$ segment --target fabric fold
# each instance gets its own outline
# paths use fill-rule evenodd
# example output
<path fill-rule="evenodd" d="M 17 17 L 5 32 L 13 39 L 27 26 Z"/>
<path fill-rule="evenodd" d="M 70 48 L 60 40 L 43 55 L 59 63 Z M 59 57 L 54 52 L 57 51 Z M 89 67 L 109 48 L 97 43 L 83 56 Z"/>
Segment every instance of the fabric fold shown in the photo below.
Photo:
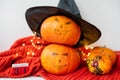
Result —
<path fill-rule="evenodd" d="M 114 80 L 119 80 L 120 78 L 120 68 L 119 70 L 120 64 L 120 51 L 116 51 L 117 56 L 117 60 L 110 73 L 109 73 L 105 75 L 94 75 L 88 71 L 88 69 L 86 65 L 83 65 L 79 67 L 79 69 L 71 73 L 63 75 L 57 75 L 51 74 L 45 71 L 41 64 L 40 56 L 42 51 L 43 50 L 45 46 L 49 45 L 49 43 L 44 41 L 43 39 L 32 36 L 28 36 L 30 37 L 27 37 L 19 39 L 13 43 L 13 44 L 10 49 L 6 51 L 0 52 L 0 78 L 22 78 L 32 76 L 37 76 L 42 77 L 46 80 L 81 80 L 107 80 L 105 79 Z M 12 67 L 13 64 L 18 64 L 20 65 L 22 63 L 28 64 L 28 66 L 22 65 L 19 67 Z M 35 45 L 31 44 L 33 43 L 32 41 L 34 38 L 34 43 Z M 24 44 L 24 45 L 21 44 L 25 43 Z M 39 44 L 38 42 L 39 40 Z"/>

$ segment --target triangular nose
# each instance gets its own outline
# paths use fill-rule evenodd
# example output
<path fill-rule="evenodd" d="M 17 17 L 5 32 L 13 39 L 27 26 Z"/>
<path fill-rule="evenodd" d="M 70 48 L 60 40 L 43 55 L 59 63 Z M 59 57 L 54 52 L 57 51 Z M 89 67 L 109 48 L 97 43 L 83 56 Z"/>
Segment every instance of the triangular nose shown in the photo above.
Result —
<path fill-rule="evenodd" d="M 59 63 L 61 63 L 61 60 L 58 60 Z"/>

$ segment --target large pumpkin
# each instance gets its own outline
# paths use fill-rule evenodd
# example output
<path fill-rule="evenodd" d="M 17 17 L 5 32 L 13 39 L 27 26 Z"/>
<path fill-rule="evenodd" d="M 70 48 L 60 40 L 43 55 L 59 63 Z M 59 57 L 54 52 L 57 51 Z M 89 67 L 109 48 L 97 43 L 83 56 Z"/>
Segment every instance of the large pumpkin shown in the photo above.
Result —
<path fill-rule="evenodd" d="M 73 20 L 72 19 L 65 16 L 59 15 L 55 15 L 57 16 L 53 16 L 49 17 L 43 21 L 43 22 L 40 29 L 41 37 L 42 35 L 43 39 L 48 41 L 51 42 L 63 44 L 72 45 L 76 44 L 78 42 L 81 35 L 80 28 L 78 24 Z"/>
<path fill-rule="evenodd" d="M 90 52 L 90 54 L 87 59 L 87 64 L 89 71 L 95 74 L 104 74 L 109 73 L 112 68 L 112 67 L 116 60 L 116 56 L 115 52 L 110 49 L 106 47 L 97 47 L 93 48 Z"/>
<path fill-rule="evenodd" d="M 78 67 L 80 63 L 80 57 L 76 50 L 75 50 L 72 48 L 66 46 L 55 44 L 51 44 L 47 46 L 46 46 L 42 52 L 41 57 L 41 62 L 44 69 L 50 73 L 55 74 L 65 74 L 75 71 Z"/>

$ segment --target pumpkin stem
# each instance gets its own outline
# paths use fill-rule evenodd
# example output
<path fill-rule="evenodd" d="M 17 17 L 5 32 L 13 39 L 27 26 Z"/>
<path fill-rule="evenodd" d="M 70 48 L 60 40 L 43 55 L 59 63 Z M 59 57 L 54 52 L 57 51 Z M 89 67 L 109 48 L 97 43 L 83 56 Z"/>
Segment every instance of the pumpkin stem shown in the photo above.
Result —
<path fill-rule="evenodd" d="M 102 54 L 104 51 L 104 47 L 105 49 L 106 45 L 104 45 L 103 48 L 99 54 Z"/>

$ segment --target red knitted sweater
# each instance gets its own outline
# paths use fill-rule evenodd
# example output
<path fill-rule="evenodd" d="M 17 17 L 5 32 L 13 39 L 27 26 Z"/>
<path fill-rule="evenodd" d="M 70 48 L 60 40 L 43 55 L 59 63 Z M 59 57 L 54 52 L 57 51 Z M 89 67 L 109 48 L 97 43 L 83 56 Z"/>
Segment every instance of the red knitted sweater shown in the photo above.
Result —
<path fill-rule="evenodd" d="M 117 57 L 117 61 L 110 73 L 109 73 L 105 75 L 94 75 L 88 71 L 87 67 L 84 65 L 79 68 L 79 69 L 74 72 L 64 75 L 54 75 L 49 73 L 45 71 L 41 65 L 40 57 L 41 53 L 45 46 L 49 44 L 49 43 L 45 41 L 40 38 L 38 38 L 34 36 L 31 36 L 23 38 L 17 40 L 11 47 L 10 49 L 6 51 L 0 52 L 0 77 L 3 77 L 18 78 L 32 76 L 39 76 L 45 78 L 47 80 L 120 80 L 120 68 L 119 70 L 120 64 L 120 51 L 116 51 Z"/>

